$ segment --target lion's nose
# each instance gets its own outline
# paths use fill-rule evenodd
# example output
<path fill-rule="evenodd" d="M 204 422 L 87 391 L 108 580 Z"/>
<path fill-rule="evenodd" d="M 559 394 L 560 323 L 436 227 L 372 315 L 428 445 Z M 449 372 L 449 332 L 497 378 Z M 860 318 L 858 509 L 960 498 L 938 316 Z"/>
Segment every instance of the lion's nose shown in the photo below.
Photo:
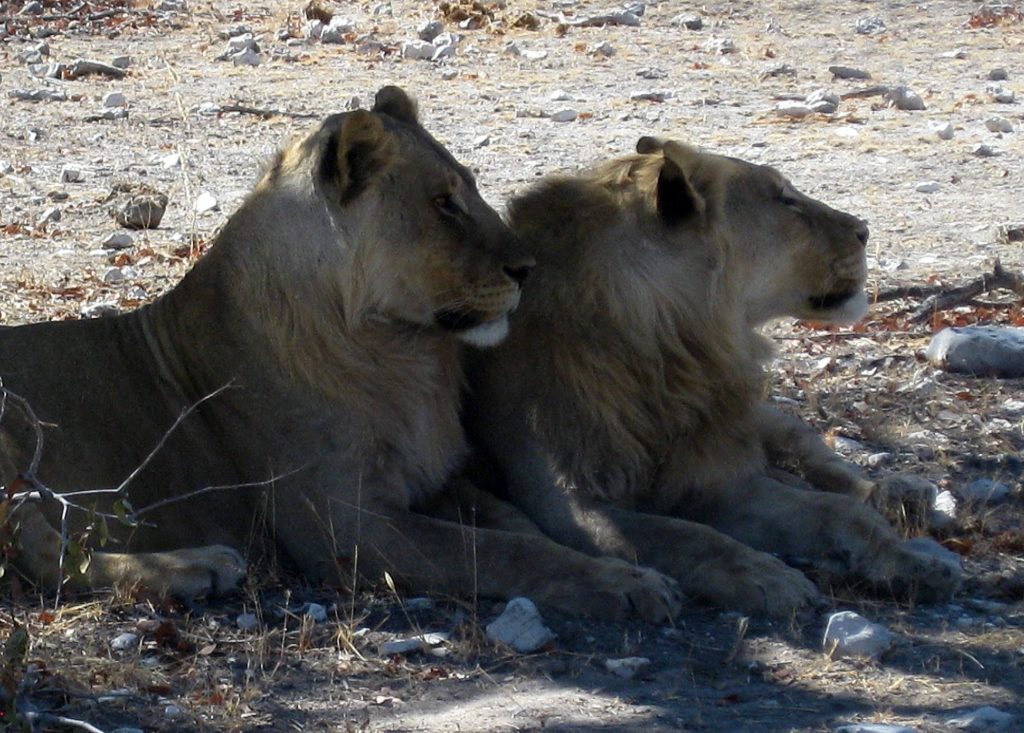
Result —
<path fill-rule="evenodd" d="M 506 275 L 518 284 L 522 285 L 534 267 L 534 263 L 531 261 L 517 263 L 513 265 L 507 265 L 503 268 Z"/>
<path fill-rule="evenodd" d="M 861 244 L 866 246 L 869 236 L 869 230 L 866 222 L 859 219 L 854 232 Z"/>

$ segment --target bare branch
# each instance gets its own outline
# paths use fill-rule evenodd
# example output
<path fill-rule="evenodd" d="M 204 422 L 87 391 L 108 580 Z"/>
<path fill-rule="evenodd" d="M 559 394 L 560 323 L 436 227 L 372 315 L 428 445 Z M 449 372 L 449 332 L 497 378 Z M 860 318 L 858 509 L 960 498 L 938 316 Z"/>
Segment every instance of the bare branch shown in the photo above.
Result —
<path fill-rule="evenodd" d="M 76 728 L 87 733 L 105 733 L 102 729 L 98 728 L 87 722 L 54 714 L 30 711 L 23 713 L 24 718 L 35 727 L 36 722 L 48 726 L 59 725 L 72 728 Z"/>
<path fill-rule="evenodd" d="M 179 495 L 166 498 L 130 512 L 129 517 L 134 519 L 162 507 L 190 499 L 208 493 L 240 489 L 267 487 L 280 480 L 295 474 L 309 466 L 307 464 L 285 473 L 276 475 L 264 480 L 232 484 L 208 486 Z"/>

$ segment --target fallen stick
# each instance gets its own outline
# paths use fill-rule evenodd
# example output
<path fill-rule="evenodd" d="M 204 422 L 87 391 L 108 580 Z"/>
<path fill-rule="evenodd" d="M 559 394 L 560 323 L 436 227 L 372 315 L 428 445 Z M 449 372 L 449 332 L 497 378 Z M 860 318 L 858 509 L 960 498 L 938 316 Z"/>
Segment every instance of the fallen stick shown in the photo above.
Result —
<path fill-rule="evenodd" d="M 319 118 L 318 114 L 311 113 L 291 112 L 286 110 L 274 109 L 265 109 L 236 104 L 227 104 L 218 108 L 218 113 L 228 113 L 233 112 L 243 114 L 248 114 L 258 116 L 266 119 L 276 116 L 284 116 L 298 119 Z"/>
<path fill-rule="evenodd" d="M 951 288 L 942 284 L 900 286 L 878 292 L 873 300 L 878 303 L 907 298 L 924 300 L 921 304 L 913 310 L 910 320 L 918 324 L 927 322 L 935 312 L 945 310 L 971 302 L 977 295 L 1001 288 L 1011 291 L 1024 299 L 1024 275 L 1005 270 L 996 259 L 992 271 L 962 285 Z"/>

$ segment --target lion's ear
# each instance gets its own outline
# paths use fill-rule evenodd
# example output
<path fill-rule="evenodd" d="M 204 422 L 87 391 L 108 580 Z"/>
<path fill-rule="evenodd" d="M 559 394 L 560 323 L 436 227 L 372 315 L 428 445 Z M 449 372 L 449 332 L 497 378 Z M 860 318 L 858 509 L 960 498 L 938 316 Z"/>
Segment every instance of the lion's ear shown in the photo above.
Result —
<path fill-rule="evenodd" d="M 372 111 L 385 114 L 399 121 L 412 125 L 418 125 L 417 106 L 414 100 L 403 90 L 396 86 L 390 85 L 382 88 L 376 93 L 374 106 Z"/>
<path fill-rule="evenodd" d="M 341 202 L 344 203 L 354 198 L 389 167 L 395 159 L 397 147 L 393 138 L 376 115 L 364 110 L 356 110 L 346 115 L 342 124 L 333 134 L 325 152 L 321 171 L 324 176 L 336 184 L 341 193 Z"/>
<path fill-rule="evenodd" d="M 636 152 L 639 154 L 654 154 L 662 151 L 665 141 L 659 138 L 651 136 L 643 136 L 636 142 Z"/>
<path fill-rule="evenodd" d="M 678 224 L 692 217 L 704 215 L 706 201 L 694 187 L 687 173 L 692 157 L 692 150 L 669 140 L 661 146 L 664 157 L 657 184 L 657 206 L 659 214 L 666 223 L 671 225 Z"/>

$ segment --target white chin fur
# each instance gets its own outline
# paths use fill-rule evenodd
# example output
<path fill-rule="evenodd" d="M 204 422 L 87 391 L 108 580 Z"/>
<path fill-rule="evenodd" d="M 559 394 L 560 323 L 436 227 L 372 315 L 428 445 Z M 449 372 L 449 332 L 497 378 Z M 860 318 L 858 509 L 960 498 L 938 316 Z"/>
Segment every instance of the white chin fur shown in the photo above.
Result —
<path fill-rule="evenodd" d="M 838 325 L 851 325 L 856 323 L 862 319 L 868 312 L 869 308 L 868 298 L 865 292 L 861 291 L 846 301 L 838 308 L 828 313 L 828 322 Z"/>
<path fill-rule="evenodd" d="M 509 325 L 507 315 L 458 333 L 458 338 L 462 341 L 479 348 L 487 348 L 495 346 L 505 339 L 509 331 Z"/>

